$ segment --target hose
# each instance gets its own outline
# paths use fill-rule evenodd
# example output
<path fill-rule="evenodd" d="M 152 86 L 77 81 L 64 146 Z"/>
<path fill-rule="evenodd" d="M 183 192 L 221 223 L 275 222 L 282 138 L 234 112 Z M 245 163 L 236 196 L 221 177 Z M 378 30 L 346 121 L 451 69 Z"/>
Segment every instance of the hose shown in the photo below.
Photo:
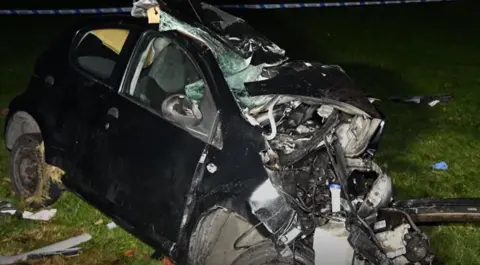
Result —
<path fill-rule="evenodd" d="M 277 133 L 277 129 L 274 116 L 273 115 L 273 109 L 276 103 L 278 102 L 279 98 L 277 95 L 271 102 L 268 107 L 268 117 L 271 128 L 271 134 L 269 135 L 265 135 L 266 139 L 266 140 L 270 141 L 270 140 L 274 139 Z"/>

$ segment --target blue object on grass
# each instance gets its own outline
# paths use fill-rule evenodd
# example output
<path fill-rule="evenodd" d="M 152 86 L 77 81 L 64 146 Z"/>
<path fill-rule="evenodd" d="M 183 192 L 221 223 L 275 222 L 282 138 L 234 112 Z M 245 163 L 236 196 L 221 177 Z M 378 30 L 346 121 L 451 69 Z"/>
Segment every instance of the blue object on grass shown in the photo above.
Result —
<path fill-rule="evenodd" d="M 431 167 L 435 169 L 442 170 L 447 170 L 448 168 L 448 166 L 446 162 L 442 161 L 440 162 L 439 162 L 435 164 L 434 163 Z"/>

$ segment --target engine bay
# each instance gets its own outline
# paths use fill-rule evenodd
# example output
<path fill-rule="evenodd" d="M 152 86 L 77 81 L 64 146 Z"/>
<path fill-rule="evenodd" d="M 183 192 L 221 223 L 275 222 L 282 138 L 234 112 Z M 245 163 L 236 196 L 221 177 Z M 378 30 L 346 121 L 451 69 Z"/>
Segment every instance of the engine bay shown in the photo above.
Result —
<path fill-rule="evenodd" d="M 353 247 L 354 253 L 348 264 L 430 264 L 433 258 L 430 252 L 427 237 L 413 222 L 406 213 L 396 209 L 386 208 L 393 200 L 392 181 L 372 159 L 376 148 L 371 144 L 381 133 L 383 123 L 382 119 L 373 118 L 357 109 L 351 109 L 331 104 L 322 104 L 287 96 L 273 96 L 265 105 L 250 109 L 246 114 L 250 123 L 262 127 L 268 148 L 261 155 L 273 185 L 293 209 L 294 217 L 290 218 L 292 224 L 272 230 L 285 236 L 283 247 L 288 247 L 288 243 L 299 240 L 304 244 L 313 248 L 315 231 L 320 228 L 329 233 L 338 233 L 339 225 L 348 236 L 344 238 L 347 248 Z M 334 229 L 326 229 L 333 224 L 337 224 Z"/>

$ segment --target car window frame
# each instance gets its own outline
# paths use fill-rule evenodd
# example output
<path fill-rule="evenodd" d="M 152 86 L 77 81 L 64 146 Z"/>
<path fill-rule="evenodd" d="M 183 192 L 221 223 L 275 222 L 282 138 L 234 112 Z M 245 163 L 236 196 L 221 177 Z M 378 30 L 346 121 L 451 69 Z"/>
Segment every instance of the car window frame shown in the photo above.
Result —
<path fill-rule="evenodd" d="M 138 99 L 130 95 L 128 91 L 135 75 L 135 73 L 143 53 L 153 39 L 159 37 L 165 37 L 169 38 L 185 52 L 187 57 L 189 58 L 203 81 L 204 81 L 206 90 L 205 95 L 208 94 L 216 111 L 215 114 L 219 113 L 219 107 L 212 93 L 213 93 L 211 88 L 214 84 L 208 79 L 199 64 L 189 53 L 193 52 L 182 41 L 194 41 L 174 30 L 161 32 L 157 30 L 147 30 L 141 34 L 137 41 L 132 53 L 131 53 L 117 92 L 118 95 L 125 98 L 131 102 L 155 115 L 165 121 L 181 129 L 207 144 L 207 140 L 196 136 L 193 134 L 198 131 L 194 128 L 189 128 L 186 126 L 182 126 L 166 118 L 155 110 L 145 105 Z M 221 151 L 223 147 L 223 138 L 221 126 L 221 117 L 217 117 L 219 119 L 213 145 Z M 206 137 L 209 138 L 208 131 Z"/>
<path fill-rule="evenodd" d="M 77 30 L 74 35 L 70 44 L 68 54 L 68 60 L 73 69 L 82 75 L 86 78 L 94 82 L 104 85 L 110 89 L 115 90 L 115 87 L 119 84 L 119 80 L 124 76 L 122 75 L 118 76 L 118 69 L 124 61 L 123 58 L 127 52 L 132 49 L 128 49 L 129 45 L 131 45 L 132 41 L 135 37 L 135 28 L 131 25 L 122 23 L 110 22 L 105 23 L 94 25 L 95 26 L 90 25 Z M 97 29 L 125 29 L 129 31 L 127 38 L 123 47 L 121 51 L 118 55 L 119 60 L 115 64 L 114 68 L 109 78 L 105 80 L 99 78 L 85 69 L 78 63 L 76 50 L 85 35 L 89 32 Z M 131 53 L 125 56 L 129 57 Z"/>

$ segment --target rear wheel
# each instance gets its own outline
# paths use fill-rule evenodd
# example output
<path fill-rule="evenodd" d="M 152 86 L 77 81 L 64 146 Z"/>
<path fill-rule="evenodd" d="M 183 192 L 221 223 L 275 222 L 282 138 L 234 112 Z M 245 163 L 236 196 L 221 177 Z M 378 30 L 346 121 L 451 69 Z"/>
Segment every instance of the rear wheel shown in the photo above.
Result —
<path fill-rule="evenodd" d="M 43 141 L 39 134 L 24 134 L 17 139 L 10 154 L 10 176 L 12 185 L 15 192 L 30 208 L 40 208 L 48 206 L 58 200 L 62 193 L 62 186 L 59 181 L 64 172 L 55 167 L 45 164 Z"/>

